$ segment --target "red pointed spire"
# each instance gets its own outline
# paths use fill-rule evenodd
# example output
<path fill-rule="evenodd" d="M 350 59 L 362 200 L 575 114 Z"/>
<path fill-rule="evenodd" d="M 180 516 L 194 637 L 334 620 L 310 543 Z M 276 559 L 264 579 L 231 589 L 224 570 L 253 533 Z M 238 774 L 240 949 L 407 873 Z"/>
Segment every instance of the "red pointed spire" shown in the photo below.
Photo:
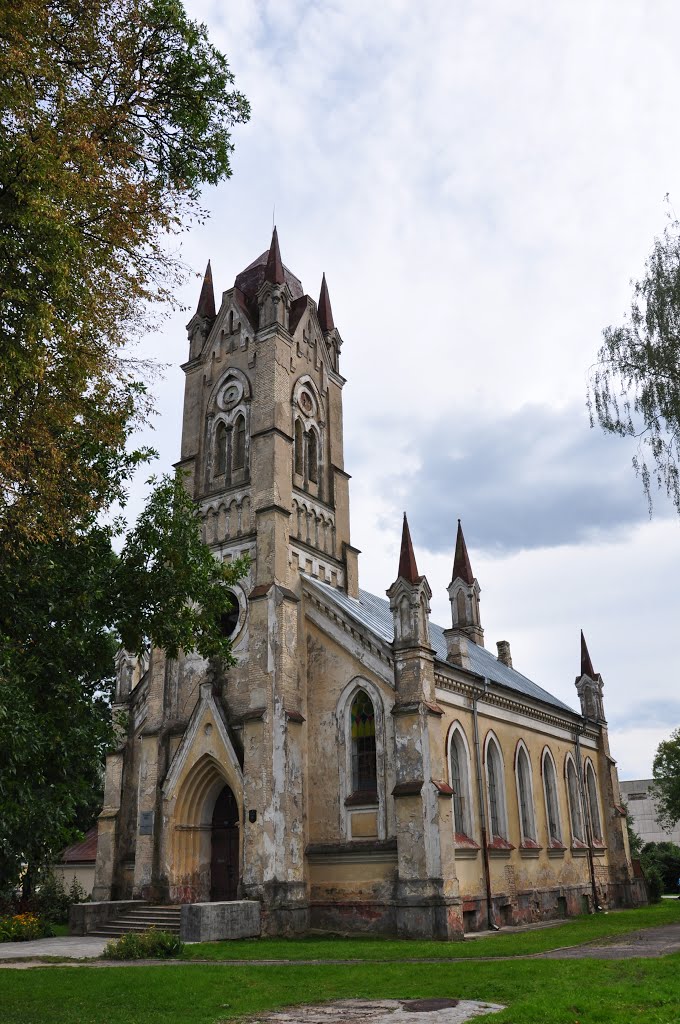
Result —
<path fill-rule="evenodd" d="M 593 668 L 591 659 L 583 632 L 581 629 L 581 676 L 586 675 L 591 679 L 595 679 L 596 675 Z"/>
<path fill-rule="evenodd" d="M 276 226 L 274 228 L 264 277 L 265 281 L 275 284 L 283 284 L 285 280 L 279 245 Z"/>
<path fill-rule="evenodd" d="M 474 578 L 464 538 L 460 518 L 458 523 L 454 561 L 452 580 L 459 578 L 469 585 L 473 584 Z"/>
<path fill-rule="evenodd" d="M 419 576 L 415 559 L 406 513 L 404 513 L 402 536 L 398 576 L 403 578 L 412 584 L 417 583 Z"/>
<path fill-rule="evenodd" d="M 318 305 L 318 316 L 320 325 L 324 333 L 328 332 L 334 329 L 334 324 L 328 289 L 324 272 L 322 276 L 321 290 Z"/>
<path fill-rule="evenodd" d="M 208 261 L 201 289 L 196 315 L 209 319 L 214 319 L 216 315 L 215 301 L 211 265 L 210 261 Z"/>

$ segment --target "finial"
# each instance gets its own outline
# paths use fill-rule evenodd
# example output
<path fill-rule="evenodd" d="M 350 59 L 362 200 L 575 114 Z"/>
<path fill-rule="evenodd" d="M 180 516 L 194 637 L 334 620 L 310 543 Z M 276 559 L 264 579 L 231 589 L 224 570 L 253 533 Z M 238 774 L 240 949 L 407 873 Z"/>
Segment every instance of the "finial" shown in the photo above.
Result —
<path fill-rule="evenodd" d="M 466 546 L 460 518 L 458 523 L 455 552 L 453 569 L 452 580 L 459 578 L 469 585 L 473 584 L 474 578 Z"/>
<path fill-rule="evenodd" d="M 581 676 L 586 675 L 592 679 L 596 678 L 591 659 L 583 632 L 581 629 Z"/>
<path fill-rule="evenodd" d="M 283 266 L 280 253 L 277 230 L 274 226 L 265 272 L 264 279 L 269 282 L 275 284 L 283 284 L 285 280 Z"/>
<path fill-rule="evenodd" d="M 211 265 L 210 260 L 208 261 L 201 289 L 196 315 L 209 319 L 214 319 L 216 315 L 215 303 Z"/>
<path fill-rule="evenodd" d="M 328 289 L 325 274 L 323 273 L 319 300 L 318 305 L 318 316 L 321 329 L 326 333 L 334 329 L 334 324 Z"/>
<path fill-rule="evenodd" d="M 401 546 L 398 576 L 403 578 L 412 584 L 417 583 L 419 576 L 416 563 L 407 519 L 406 512 L 404 512 Z"/>

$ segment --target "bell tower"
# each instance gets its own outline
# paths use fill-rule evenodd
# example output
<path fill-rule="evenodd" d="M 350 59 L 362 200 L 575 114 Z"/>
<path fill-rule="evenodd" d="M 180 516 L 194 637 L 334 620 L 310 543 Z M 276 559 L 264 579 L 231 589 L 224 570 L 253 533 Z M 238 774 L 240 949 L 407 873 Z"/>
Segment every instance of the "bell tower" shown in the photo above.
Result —
<path fill-rule="evenodd" d="M 222 703 L 243 758 L 242 831 L 243 865 L 240 893 L 262 901 L 265 929 L 279 933 L 307 927 L 307 886 L 304 850 L 306 727 L 306 646 L 300 634 L 301 572 L 358 596 L 357 555 L 349 534 L 349 477 L 343 466 L 342 391 L 345 382 L 338 369 L 342 339 L 335 327 L 326 277 L 322 276 L 319 304 L 304 293 L 301 282 L 283 263 L 276 227 L 269 248 L 238 274 L 216 310 L 210 264 L 206 272 L 197 310 L 188 325 L 190 353 L 184 369 L 186 375 L 181 466 L 200 510 L 205 539 L 218 559 L 231 559 L 247 553 L 251 560 L 250 578 L 243 585 L 233 639 L 237 662 L 222 685 Z"/>

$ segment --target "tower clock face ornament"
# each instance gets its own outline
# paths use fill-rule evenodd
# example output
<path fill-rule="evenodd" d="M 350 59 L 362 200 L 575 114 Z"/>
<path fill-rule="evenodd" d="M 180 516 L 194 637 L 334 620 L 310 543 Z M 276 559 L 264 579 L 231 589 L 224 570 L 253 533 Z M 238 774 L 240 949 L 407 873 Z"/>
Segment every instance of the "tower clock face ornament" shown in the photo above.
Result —
<path fill-rule="evenodd" d="M 236 405 L 241 398 L 242 394 L 242 385 L 237 381 L 231 380 L 224 389 L 221 396 L 221 404 L 223 408 L 228 409 Z"/>

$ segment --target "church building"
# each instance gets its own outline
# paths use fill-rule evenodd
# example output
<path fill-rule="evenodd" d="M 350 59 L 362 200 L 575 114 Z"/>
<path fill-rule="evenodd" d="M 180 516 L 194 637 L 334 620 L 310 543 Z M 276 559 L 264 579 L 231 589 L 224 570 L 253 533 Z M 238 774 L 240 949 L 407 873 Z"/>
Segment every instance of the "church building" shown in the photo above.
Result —
<path fill-rule="evenodd" d="M 472 569 L 460 523 L 452 525 L 451 621 L 443 628 L 429 619 L 431 589 L 419 571 L 405 516 L 402 541 L 382 597 L 366 593 L 359 586 L 358 553 L 350 536 L 349 479 L 343 460 L 341 336 L 335 325 L 325 276 L 317 303 L 304 292 L 300 281 L 282 262 L 276 229 L 269 249 L 236 276 L 217 309 L 209 264 L 195 314 L 190 321 L 180 465 L 199 510 L 205 540 L 219 560 L 250 556 L 250 574 L 233 588 L 234 611 L 223 619 L 238 664 L 223 673 L 194 653 L 172 660 L 155 648 L 144 661 L 119 653 L 115 708 L 126 712 L 127 729 L 107 761 L 104 807 L 100 816 L 94 900 L 144 899 L 159 904 L 259 901 L 263 934 L 289 934 L 312 928 L 452 939 L 471 931 L 640 902 L 645 897 L 632 870 L 615 762 L 610 754 L 601 675 L 595 671 L 582 637 L 577 713 L 513 667 L 509 643 L 498 643 L 496 655 L 485 647 L 479 584 Z"/>

